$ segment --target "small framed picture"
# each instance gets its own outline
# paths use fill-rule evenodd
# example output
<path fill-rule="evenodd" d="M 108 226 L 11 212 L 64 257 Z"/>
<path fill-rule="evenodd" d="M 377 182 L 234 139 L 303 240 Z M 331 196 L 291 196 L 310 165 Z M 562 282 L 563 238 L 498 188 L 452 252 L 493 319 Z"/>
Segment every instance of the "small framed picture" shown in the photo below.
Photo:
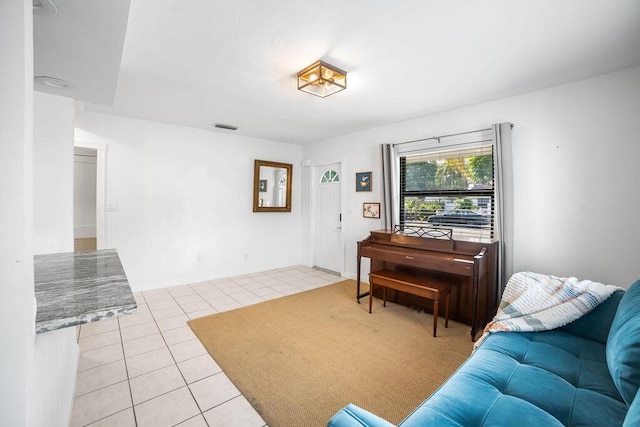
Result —
<path fill-rule="evenodd" d="M 266 179 L 264 180 L 259 180 L 259 192 L 267 192 L 267 181 Z"/>
<path fill-rule="evenodd" d="M 372 192 L 371 185 L 371 180 L 372 172 L 357 172 L 356 175 L 356 192 Z"/>
<path fill-rule="evenodd" d="M 380 218 L 380 203 L 374 203 L 366 202 L 364 203 L 363 204 L 363 217 L 368 218 Z"/>

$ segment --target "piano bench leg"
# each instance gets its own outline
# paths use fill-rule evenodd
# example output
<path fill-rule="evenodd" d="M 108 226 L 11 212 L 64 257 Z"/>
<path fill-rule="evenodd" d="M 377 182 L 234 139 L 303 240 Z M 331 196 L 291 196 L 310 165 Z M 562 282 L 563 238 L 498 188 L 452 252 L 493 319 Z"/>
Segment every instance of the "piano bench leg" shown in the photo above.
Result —
<path fill-rule="evenodd" d="M 433 337 L 436 337 L 437 332 L 437 328 L 438 314 L 439 304 L 437 296 L 434 300 L 433 309 Z"/>
<path fill-rule="evenodd" d="M 445 303 L 445 328 L 448 328 L 449 313 L 450 297 L 450 293 L 447 293 Z"/>

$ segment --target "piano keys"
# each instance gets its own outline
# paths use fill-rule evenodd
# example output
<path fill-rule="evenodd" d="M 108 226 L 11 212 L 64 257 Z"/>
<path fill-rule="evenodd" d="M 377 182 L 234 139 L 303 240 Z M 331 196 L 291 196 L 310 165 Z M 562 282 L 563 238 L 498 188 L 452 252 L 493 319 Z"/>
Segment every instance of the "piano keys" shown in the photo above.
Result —
<path fill-rule="evenodd" d="M 370 272 L 385 270 L 412 274 L 419 277 L 450 280 L 456 290 L 456 301 L 452 318 L 471 325 L 471 339 L 475 340 L 478 329 L 491 320 L 497 309 L 497 240 L 480 242 L 457 240 L 450 238 L 440 238 L 420 237 L 393 232 L 389 230 L 371 231 L 367 238 L 358 242 L 357 263 L 357 303 L 362 297 L 369 296 L 368 292 L 360 293 L 362 257 L 370 259 Z M 430 305 L 425 300 L 419 297 L 396 292 L 396 302 L 407 305 Z"/>

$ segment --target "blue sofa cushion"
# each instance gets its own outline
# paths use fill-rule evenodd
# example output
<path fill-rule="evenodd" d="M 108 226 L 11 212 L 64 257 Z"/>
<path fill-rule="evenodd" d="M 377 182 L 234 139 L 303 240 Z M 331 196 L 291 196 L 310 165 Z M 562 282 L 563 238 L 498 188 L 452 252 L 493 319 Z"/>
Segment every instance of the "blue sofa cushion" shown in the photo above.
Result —
<path fill-rule="evenodd" d="M 624 422 L 623 427 L 635 427 L 640 426 L 640 393 L 637 394 L 628 410 L 628 412 Z"/>
<path fill-rule="evenodd" d="M 540 333 L 496 333 L 489 336 L 472 357 L 468 359 L 448 381 L 401 423 L 403 427 L 419 426 L 437 419 L 438 425 L 463 426 L 503 425 L 510 420 L 515 425 L 622 425 L 627 408 L 610 376 L 605 355 L 605 344 L 580 337 L 558 330 Z"/>
<path fill-rule="evenodd" d="M 394 425 L 383 419 L 353 404 L 349 404 L 333 416 L 328 423 L 327 427 L 395 427 Z"/>
<path fill-rule="evenodd" d="M 606 355 L 610 373 L 617 388 L 624 401 L 631 406 L 640 386 L 640 280 L 634 283 L 625 293 L 621 300 L 610 330 L 606 346 Z"/>

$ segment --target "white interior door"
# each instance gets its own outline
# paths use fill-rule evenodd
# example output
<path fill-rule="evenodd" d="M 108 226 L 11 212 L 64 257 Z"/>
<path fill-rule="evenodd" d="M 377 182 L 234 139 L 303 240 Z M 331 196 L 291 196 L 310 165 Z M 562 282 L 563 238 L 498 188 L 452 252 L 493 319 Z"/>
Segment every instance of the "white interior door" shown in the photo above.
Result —
<path fill-rule="evenodd" d="M 343 262 L 341 196 L 341 164 L 337 163 L 316 168 L 314 210 L 315 257 L 314 262 L 316 267 L 341 273 L 343 266 Z"/>

